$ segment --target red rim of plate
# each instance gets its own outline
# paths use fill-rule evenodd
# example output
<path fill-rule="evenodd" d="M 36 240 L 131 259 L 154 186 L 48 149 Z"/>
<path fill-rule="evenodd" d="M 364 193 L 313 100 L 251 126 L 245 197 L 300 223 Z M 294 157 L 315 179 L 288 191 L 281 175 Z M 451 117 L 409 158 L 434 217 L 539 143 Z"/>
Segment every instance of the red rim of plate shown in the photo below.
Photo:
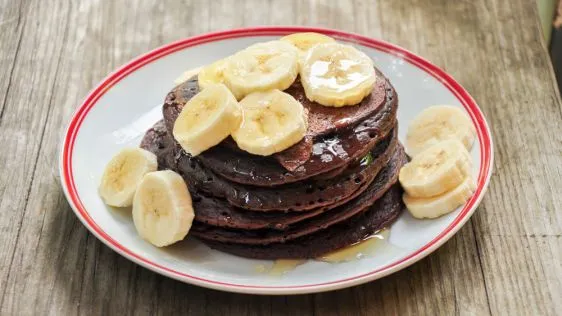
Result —
<path fill-rule="evenodd" d="M 158 273 L 186 282 L 215 289 L 246 293 L 291 294 L 325 291 L 355 285 L 380 278 L 412 264 L 431 253 L 456 233 L 470 217 L 483 196 L 491 175 L 491 168 L 493 157 L 491 136 L 484 116 L 474 100 L 464 88 L 449 75 L 435 65 L 411 52 L 390 43 L 356 34 L 329 29 L 304 27 L 251 27 L 210 33 L 182 40 L 160 47 L 129 62 L 107 77 L 89 94 L 73 116 L 68 126 L 62 147 L 60 163 L 62 183 L 67 198 L 78 217 L 91 232 L 107 245 L 122 255 Z M 220 282 L 191 275 L 157 264 L 125 247 L 111 237 L 93 220 L 82 203 L 74 182 L 72 162 L 73 149 L 77 134 L 84 119 L 95 104 L 107 91 L 126 76 L 147 64 L 177 51 L 205 43 L 242 37 L 284 35 L 297 32 L 319 32 L 343 40 L 379 50 L 401 58 L 429 74 L 441 82 L 461 103 L 468 113 L 476 128 L 481 151 L 481 165 L 477 181 L 477 188 L 474 194 L 450 225 L 431 241 L 407 256 L 373 271 L 352 277 L 330 282 L 292 286 L 258 286 Z"/>

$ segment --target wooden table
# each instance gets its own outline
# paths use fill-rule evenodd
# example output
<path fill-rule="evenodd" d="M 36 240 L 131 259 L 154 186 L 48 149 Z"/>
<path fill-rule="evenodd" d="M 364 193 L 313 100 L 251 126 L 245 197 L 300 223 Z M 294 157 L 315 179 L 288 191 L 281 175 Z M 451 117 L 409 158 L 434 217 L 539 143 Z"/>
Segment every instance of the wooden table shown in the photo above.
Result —
<path fill-rule="evenodd" d="M 154 0 L 28 1 L 0 0 L 0 164 L 3 168 L 0 177 L 0 315 L 80 314 L 91 315 L 132 314 L 293 315 L 383 315 L 410 314 L 414 315 L 487 314 L 525 315 L 562 314 L 562 108 L 546 46 L 541 36 L 535 0 L 452 1 L 445 0 L 233 1 L 168 1 Z M 495 142 L 496 159 L 490 188 L 477 212 L 458 234 L 432 255 L 407 269 L 380 280 L 350 289 L 313 295 L 274 297 L 231 294 L 195 287 L 165 278 L 128 261 L 105 246 L 86 230 L 71 211 L 60 188 L 57 165 L 60 140 L 66 123 L 87 92 L 109 72 L 137 55 L 171 41 L 214 30 L 266 24 L 277 25 L 315 25 L 350 31 L 390 41 L 422 55 L 452 74 L 478 101 L 490 123 Z"/>

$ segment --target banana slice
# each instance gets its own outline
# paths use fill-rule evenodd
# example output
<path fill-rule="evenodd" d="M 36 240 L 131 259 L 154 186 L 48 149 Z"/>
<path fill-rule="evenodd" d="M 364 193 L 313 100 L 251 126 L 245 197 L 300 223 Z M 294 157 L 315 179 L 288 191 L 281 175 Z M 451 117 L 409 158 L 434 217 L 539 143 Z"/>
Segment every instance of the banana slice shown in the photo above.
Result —
<path fill-rule="evenodd" d="M 228 65 L 224 71 L 224 75 L 225 83 L 239 100 L 245 96 L 253 92 L 266 91 L 274 89 L 285 90 L 293 83 L 298 74 L 298 49 L 289 43 L 281 41 L 271 41 L 269 42 L 255 44 L 237 53 L 229 59 Z"/>
<path fill-rule="evenodd" d="M 175 83 L 173 84 L 178 85 L 188 80 L 192 77 L 196 75 L 200 72 L 203 67 L 198 67 L 186 71 L 179 77 L 173 82 Z"/>
<path fill-rule="evenodd" d="M 198 85 L 201 90 L 212 84 L 224 83 L 224 72 L 228 64 L 228 57 L 223 59 L 222 59 L 215 62 L 202 68 L 198 75 Z"/>
<path fill-rule="evenodd" d="M 449 139 L 456 139 L 462 142 L 465 147 L 470 150 L 474 141 L 476 132 L 475 128 L 467 114 L 458 107 L 448 106 L 431 106 L 420 113 L 411 123 L 406 138 L 406 145 L 409 156 L 415 156 L 425 149 L 441 141 Z"/>
<path fill-rule="evenodd" d="M 241 100 L 240 104 L 243 110 L 244 115 L 244 119 L 239 129 L 233 132 L 232 136 L 240 148 L 252 154 L 266 156 L 281 151 L 290 147 L 300 141 L 305 135 L 307 128 L 307 115 L 301 103 L 300 103 L 290 95 L 279 90 L 273 90 L 266 92 L 257 92 L 250 94 Z"/>
<path fill-rule="evenodd" d="M 170 170 L 165 170 L 148 173 L 141 180 L 134 198 L 132 212 L 134 224 L 138 233 L 141 237 L 157 247 L 161 247 L 169 245 L 183 239 L 190 230 L 194 216 L 191 196 L 185 183 L 180 175 Z"/>
<path fill-rule="evenodd" d="M 290 43 L 302 51 L 305 52 L 312 47 L 317 44 L 325 43 L 330 42 L 335 42 L 334 38 L 319 33 L 311 32 L 304 32 L 300 33 L 294 33 L 280 38 L 281 41 L 285 41 Z"/>
<path fill-rule="evenodd" d="M 232 131 L 238 128 L 242 120 L 242 113 L 239 104 L 229 90 L 222 84 L 211 84 L 188 101 L 183 108 L 175 122 L 173 130 L 173 135 L 177 142 L 181 145 L 184 150 L 194 156 L 216 145 L 229 136 Z"/>
<path fill-rule="evenodd" d="M 448 213 L 454 210 L 459 206 L 465 203 L 473 194 L 475 190 L 475 185 L 473 179 L 469 176 L 464 179 L 458 186 L 443 194 L 434 197 L 424 198 L 420 198 L 412 197 L 406 193 L 403 196 L 403 200 L 411 214 L 417 218 L 435 218 Z"/>
<path fill-rule="evenodd" d="M 376 80 L 373 62 L 367 55 L 351 46 L 337 43 L 328 43 L 318 44 L 312 47 L 301 61 L 301 67 L 300 71 L 301 81 L 308 99 L 326 106 L 338 107 L 358 104 L 363 98 L 371 93 Z"/>
<path fill-rule="evenodd" d="M 461 142 L 455 139 L 451 139 L 439 143 L 427 149 L 416 156 L 400 170 L 399 176 L 399 180 L 407 194 L 412 197 L 430 197 L 439 195 L 456 187 L 470 174 L 472 167 L 472 162 L 466 149 Z"/>
<path fill-rule="evenodd" d="M 103 174 L 99 188 L 99 194 L 106 204 L 118 207 L 124 207 L 131 206 L 137 185 L 144 175 L 150 172 L 157 170 L 157 157 L 152 153 L 140 148 L 125 148 L 113 157 L 106 166 Z"/>

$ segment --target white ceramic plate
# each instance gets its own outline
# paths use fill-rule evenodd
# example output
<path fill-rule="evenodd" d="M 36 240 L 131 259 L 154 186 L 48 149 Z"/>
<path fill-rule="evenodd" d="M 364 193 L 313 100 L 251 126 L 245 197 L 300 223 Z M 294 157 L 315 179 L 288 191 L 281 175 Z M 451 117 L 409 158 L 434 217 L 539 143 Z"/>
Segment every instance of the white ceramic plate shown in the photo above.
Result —
<path fill-rule="evenodd" d="M 73 117 L 64 136 L 60 162 L 62 185 L 69 202 L 78 217 L 95 236 L 117 252 L 140 265 L 177 280 L 215 289 L 235 292 L 269 294 L 293 294 L 325 291 L 347 287 L 377 279 L 406 267 L 428 255 L 454 235 L 470 217 L 481 200 L 490 179 L 493 153 L 491 136 L 483 114 L 468 93 L 453 79 L 442 70 L 412 53 L 391 44 L 358 35 L 333 30 L 297 27 L 259 27 L 218 32 L 190 38 L 164 46 L 137 58 L 122 67 L 102 81 L 87 97 Z M 148 244 L 137 236 L 129 212 L 110 208 L 103 204 L 96 191 L 104 166 L 121 147 L 138 145 L 145 131 L 161 118 L 161 105 L 174 80 L 185 70 L 204 65 L 233 53 L 253 43 L 277 38 L 283 34 L 310 31 L 323 33 L 354 45 L 372 57 L 376 65 L 390 80 L 396 89 L 399 97 L 398 121 L 401 127 L 399 136 L 403 141 L 409 121 L 426 107 L 438 104 L 448 104 L 463 108 L 473 120 L 478 136 L 471 153 L 474 160 L 474 174 L 478 186 L 475 194 L 465 205 L 454 212 L 434 220 L 415 220 L 406 211 L 391 228 L 388 240 L 378 248 L 375 255 L 349 262 L 334 264 L 311 260 L 280 276 L 256 272 L 258 266 L 270 266 L 273 262 L 245 259 L 212 250 L 195 240 L 190 239 L 165 249 L 159 249 Z"/>

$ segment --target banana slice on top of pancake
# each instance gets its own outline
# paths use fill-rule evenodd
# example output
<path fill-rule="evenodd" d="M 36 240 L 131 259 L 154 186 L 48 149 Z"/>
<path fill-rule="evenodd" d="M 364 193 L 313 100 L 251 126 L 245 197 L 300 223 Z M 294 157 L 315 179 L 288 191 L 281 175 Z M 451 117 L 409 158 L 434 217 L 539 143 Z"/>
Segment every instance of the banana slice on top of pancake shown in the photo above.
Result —
<path fill-rule="evenodd" d="M 290 43 L 296 47 L 303 52 L 307 51 L 314 46 L 318 44 L 331 42 L 335 42 L 334 38 L 319 33 L 311 32 L 303 32 L 299 33 L 294 33 L 280 38 L 281 41 L 285 41 Z"/>
<path fill-rule="evenodd" d="M 194 156 L 216 145 L 229 136 L 232 131 L 238 128 L 242 120 L 242 113 L 239 104 L 230 91 L 222 84 L 210 84 L 186 103 L 174 124 L 173 135 L 176 140 L 184 150 Z"/>
<path fill-rule="evenodd" d="M 351 46 L 334 42 L 330 42 L 315 45 L 309 50 L 300 62 L 300 75 L 302 84 L 308 99 L 326 106 L 339 107 L 353 105 L 360 103 L 362 99 L 371 93 L 376 80 L 376 76 L 373 61 L 364 53 Z"/>
<path fill-rule="evenodd" d="M 298 74 L 298 49 L 289 43 L 280 40 L 254 44 L 230 57 L 224 71 L 224 80 L 226 84 L 238 100 L 253 92 L 266 91 L 274 89 L 285 90 L 293 83 Z"/>
<path fill-rule="evenodd" d="M 198 74 L 198 85 L 201 90 L 212 84 L 217 84 L 224 83 L 224 72 L 227 67 L 228 63 L 228 57 L 221 59 L 214 62 L 201 68 Z"/>
<path fill-rule="evenodd" d="M 179 85 L 188 80 L 192 77 L 196 75 L 201 71 L 203 67 L 195 67 L 197 68 L 190 69 L 181 74 L 178 78 L 174 80 L 174 84 L 177 85 Z"/>
<path fill-rule="evenodd" d="M 233 138 L 241 149 L 253 154 L 265 156 L 287 149 L 298 142 L 305 136 L 307 128 L 307 114 L 302 104 L 290 95 L 276 89 L 265 92 L 255 92 L 248 95 L 239 102 L 243 112 L 244 119 L 239 128 L 231 134 Z"/>

